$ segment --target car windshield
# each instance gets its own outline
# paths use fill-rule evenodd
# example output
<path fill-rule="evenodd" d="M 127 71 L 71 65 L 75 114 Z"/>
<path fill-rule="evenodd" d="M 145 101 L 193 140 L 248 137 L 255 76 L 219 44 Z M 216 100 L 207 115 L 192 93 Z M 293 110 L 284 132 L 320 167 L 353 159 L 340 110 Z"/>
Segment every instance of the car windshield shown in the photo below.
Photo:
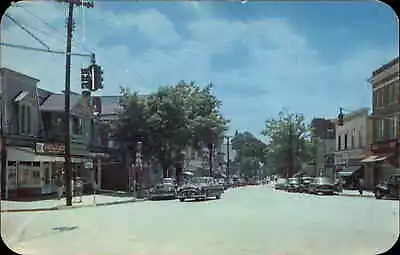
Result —
<path fill-rule="evenodd" d="M 208 177 L 196 177 L 192 178 L 190 182 L 194 184 L 209 184 L 213 182 L 213 179 Z"/>
<path fill-rule="evenodd" d="M 5 11 L 0 27 L 0 180 L 1 237 L 9 248 L 22 254 L 209 255 L 270 255 L 285 254 L 310 255 L 372 254 L 389 249 L 399 234 L 398 181 L 386 177 L 400 174 L 399 148 L 400 128 L 400 50 L 399 15 L 389 5 L 400 0 L 317 1 L 219 0 L 116 1 L 108 0 L 13 0 Z"/>
<path fill-rule="evenodd" d="M 328 178 L 322 177 L 320 178 L 315 178 L 313 182 L 317 184 L 332 184 L 332 181 Z"/>

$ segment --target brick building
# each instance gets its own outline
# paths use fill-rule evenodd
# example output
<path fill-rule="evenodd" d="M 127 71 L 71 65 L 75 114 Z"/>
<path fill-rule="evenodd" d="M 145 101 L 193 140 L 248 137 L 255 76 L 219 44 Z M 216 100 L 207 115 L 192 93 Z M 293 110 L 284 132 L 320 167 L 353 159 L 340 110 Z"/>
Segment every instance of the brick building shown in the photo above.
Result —
<path fill-rule="evenodd" d="M 373 112 L 371 117 L 373 118 L 373 138 L 370 147 L 370 156 L 363 160 L 369 170 L 369 173 L 373 179 L 373 185 L 384 179 L 390 174 L 397 171 L 400 166 L 399 150 L 396 145 L 399 141 L 400 100 L 399 69 L 399 56 L 372 72 L 371 82 L 373 94 Z"/>

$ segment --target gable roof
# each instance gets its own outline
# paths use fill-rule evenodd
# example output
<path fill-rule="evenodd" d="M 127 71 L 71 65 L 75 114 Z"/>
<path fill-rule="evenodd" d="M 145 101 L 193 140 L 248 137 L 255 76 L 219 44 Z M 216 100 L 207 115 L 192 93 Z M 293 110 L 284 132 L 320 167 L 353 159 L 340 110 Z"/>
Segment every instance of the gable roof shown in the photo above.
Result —
<path fill-rule="evenodd" d="M 50 111 L 57 112 L 64 111 L 65 99 L 65 95 L 63 94 L 52 94 L 44 101 L 40 107 L 40 110 L 45 111 Z M 71 93 L 70 96 L 70 110 L 78 104 L 81 98 L 81 96 L 76 94 Z"/>

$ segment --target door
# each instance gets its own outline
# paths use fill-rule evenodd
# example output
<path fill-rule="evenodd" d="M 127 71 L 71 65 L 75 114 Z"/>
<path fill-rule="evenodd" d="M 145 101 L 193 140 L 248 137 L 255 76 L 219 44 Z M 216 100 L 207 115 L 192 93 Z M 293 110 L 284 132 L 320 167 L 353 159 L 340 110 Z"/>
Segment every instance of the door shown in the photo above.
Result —
<path fill-rule="evenodd" d="M 41 182 L 42 190 L 42 194 L 48 194 L 52 192 L 52 185 L 51 176 L 52 176 L 50 164 L 49 162 L 43 162 L 42 165 L 42 173 Z"/>

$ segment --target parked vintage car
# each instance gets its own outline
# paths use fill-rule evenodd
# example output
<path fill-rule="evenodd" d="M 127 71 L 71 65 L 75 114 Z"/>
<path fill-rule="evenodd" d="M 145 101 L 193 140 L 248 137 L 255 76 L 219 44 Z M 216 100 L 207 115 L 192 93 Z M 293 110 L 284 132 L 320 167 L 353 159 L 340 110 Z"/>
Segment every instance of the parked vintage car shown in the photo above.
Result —
<path fill-rule="evenodd" d="M 218 200 L 224 192 L 224 186 L 219 183 L 212 177 L 193 177 L 185 184 L 178 189 L 177 193 L 177 197 L 180 201 L 184 201 L 186 199 L 206 200 L 209 197 L 214 197 Z"/>
<path fill-rule="evenodd" d="M 287 191 L 292 192 L 299 192 L 300 190 L 300 179 L 298 178 L 289 178 L 288 180 L 287 187 Z"/>
<path fill-rule="evenodd" d="M 308 193 L 313 194 L 330 194 L 332 195 L 336 193 L 336 188 L 334 183 L 327 177 L 315 177 L 312 182 L 309 184 Z"/>
<path fill-rule="evenodd" d="M 288 184 L 287 179 L 283 178 L 279 178 L 274 186 L 275 190 L 287 190 Z"/>
<path fill-rule="evenodd" d="M 304 177 L 300 177 L 300 190 L 298 191 L 303 192 L 307 192 L 310 184 L 312 183 L 313 179 L 313 177 L 303 176 Z"/>
<path fill-rule="evenodd" d="M 176 186 L 172 184 L 168 183 L 160 183 L 151 188 L 149 192 L 148 197 L 150 200 L 163 199 L 175 199 L 176 197 Z"/>
<path fill-rule="evenodd" d="M 400 199 L 400 174 L 393 174 L 388 177 L 385 181 L 375 186 L 375 195 L 376 199 L 389 198 Z"/>

